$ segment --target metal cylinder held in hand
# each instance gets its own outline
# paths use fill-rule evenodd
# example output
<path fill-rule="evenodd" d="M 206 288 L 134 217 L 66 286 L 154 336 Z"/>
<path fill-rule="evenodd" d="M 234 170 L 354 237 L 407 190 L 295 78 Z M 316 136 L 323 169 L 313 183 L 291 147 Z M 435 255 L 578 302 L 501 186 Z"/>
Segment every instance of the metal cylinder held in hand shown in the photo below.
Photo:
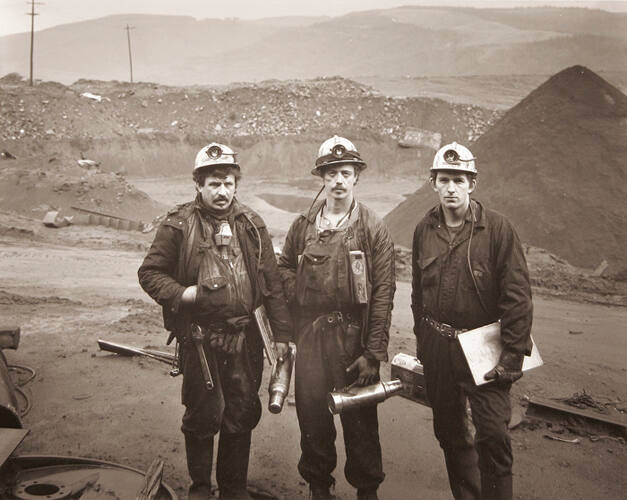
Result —
<path fill-rule="evenodd" d="M 328 394 L 327 399 L 329 410 L 332 414 L 338 414 L 350 409 L 377 404 L 402 391 L 404 387 L 401 380 L 396 379 L 388 382 L 383 381 L 367 386 L 351 388 L 350 390 L 331 392 Z"/>
<path fill-rule="evenodd" d="M 287 355 L 283 358 L 277 361 L 273 368 L 269 388 L 269 403 L 268 408 L 271 413 L 277 414 L 281 412 L 285 399 L 288 396 L 294 359 L 293 349 L 290 347 Z"/>

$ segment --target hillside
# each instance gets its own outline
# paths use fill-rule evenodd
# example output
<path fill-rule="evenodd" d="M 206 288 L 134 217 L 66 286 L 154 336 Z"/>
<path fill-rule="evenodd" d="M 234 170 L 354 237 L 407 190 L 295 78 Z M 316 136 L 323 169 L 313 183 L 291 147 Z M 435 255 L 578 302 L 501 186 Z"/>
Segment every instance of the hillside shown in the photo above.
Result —
<path fill-rule="evenodd" d="M 40 83 L 32 88 L 12 75 L 0 80 L 0 151 L 7 151 L 20 159 L 33 158 L 34 163 L 47 162 L 50 156 L 86 157 L 100 162 L 103 170 L 137 176 L 188 175 L 188 164 L 181 158 L 192 158 L 198 149 L 212 139 L 225 141 L 237 148 L 246 175 L 307 175 L 321 139 L 334 133 L 347 135 L 356 141 L 369 161 L 371 175 L 385 176 L 416 173 L 416 150 L 399 148 L 396 144 L 408 126 L 440 132 L 445 140 L 460 136 L 468 139 L 479 136 L 499 117 L 501 113 L 474 106 L 448 103 L 433 99 L 407 98 L 389 98 L 378 94 L 368 87 L 342 78 L 232 85 L 224 87 L 171 87 L 154 84 L 133 84 L 81 80 L 69 87 L 53 82 Z M 86 92 L 96 95 L 100 101 L 81 96 Z"/>
<path fill-rule="evenodd" d="M 35 46 L 35 77 L 69 84 L 81 78 L 108 80 L 129 78 L 127 42 L 123 27 L 128 23 L 135 27 L 132 33 L 134 79 L 177 85 L 227 83 L 237 81 L 259 81 L 272 78 L 287 79 L 338 75 L 352 78 L 371 75 L 404 76 L 434 76 L 529 74 L 551 74 L 566 66 L 580 63 L 597 71 L 624 69 L 627 49 L 627 15 L 596 10 L 571 8 L 469 9 L 437 7 L 401 7 L 353 13 L 338 17 L 296 17 L 265 19 L 253 21 L 208 19 L 198 20 L 185 16 L 119 15 L 59 26 L 37 32 Z M 0 37 L 0 57 L 3 72 L 28 73 L 29 33 Z"/>
<path fill-rule="evenodd" d="M 478 161 L 479 176 L 476 197 L 512 220 L 524 242 L 550 251 L 578 266 L 593 268 L 607 260 L 613 273 L 627 268 L 627 210 L 623 202 L 627 195 L 627 137 L 625 133 L 627 118 L 627 96 L 588 69 L 580 66 L 574 66 L 554 75 L 503 116 L 494 126 L 470 146 Z M 416 221 L 438 201 L 427 184 L 386 217 L 396 243 L 409 246 Z"/>

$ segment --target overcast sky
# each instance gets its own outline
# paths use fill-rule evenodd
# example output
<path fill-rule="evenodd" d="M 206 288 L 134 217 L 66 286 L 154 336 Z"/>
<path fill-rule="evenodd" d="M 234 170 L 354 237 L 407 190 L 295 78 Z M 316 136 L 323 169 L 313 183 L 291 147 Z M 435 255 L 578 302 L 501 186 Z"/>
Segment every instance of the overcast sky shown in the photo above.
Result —
<path fill-rule="evenodd" d="M 35 17 L 35 30 L 43 29 L 57 25 L 122 13 L 143 13 L 193 16 L 198 19 L 236 17 L 244 19 L 251 19 L 280 16 L 305 15 L 322 15 L 337 16 L 353 11 L 392 7 L 403 5 L 456 5 L 487 6 L 564 5 L 597 8 L 614 11 L 627 12 L 627 1 L 588 1 L 572 0 L 568 1 L 534 0 L 520 1 L 516 0 L 472 1 L 440 0 L 210 0 L 42 0 L 35 10 L 39 15 Z M 30 10 L 30 0 L 0 0 L 0 36 L 13 33 L 30 31 L 30 17 L 24 14 Z"/>

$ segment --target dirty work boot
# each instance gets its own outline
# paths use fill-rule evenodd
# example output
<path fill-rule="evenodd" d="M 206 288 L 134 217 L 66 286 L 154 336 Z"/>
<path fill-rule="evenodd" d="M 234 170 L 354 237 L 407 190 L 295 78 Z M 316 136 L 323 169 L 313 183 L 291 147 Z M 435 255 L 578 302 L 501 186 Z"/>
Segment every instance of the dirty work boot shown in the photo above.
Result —
<path fill-rule="evenodd" d="M 251 431 L 242 433 L 232 434 L 220 432 L 217 461 L 216 476 L 220 493 L 220 498 L 224 499 L 245 500 L 252 499 L 247 490 L 247 476 L 251 438 Z"/>
<path fill-rule="evenodd" d="M 310 500 L 335 500 L 336 497 L 330 493 L 330 488 L 326 486 L 323 486 L 310 484 L 310 488 L 309 495 Z"/>
<path fill-rule="evenodd" d="M 198 438 L 192 435 L 185 434 L 185 442 L 188 470 L 192 483 L 189 488 L 188 493 L 188 500 L 208 500 L 211 496 L 211 476 L 213 456 L 213 436 L 206 438 Z"/>
<path fill-rule="evenodd" d="M 482 500 L 512 500 L 513 496 L 513 479 L 511 474 L 503 476 L 498 476 L 486 474 L 481 474 L 481 482 Z"/>
<path fill-rule="evenodd" d="M 357 499 L 360 500 L 378 500 L 377 490 L 376 488 L 374 489 L 358 489 L 357 492 Z"/>

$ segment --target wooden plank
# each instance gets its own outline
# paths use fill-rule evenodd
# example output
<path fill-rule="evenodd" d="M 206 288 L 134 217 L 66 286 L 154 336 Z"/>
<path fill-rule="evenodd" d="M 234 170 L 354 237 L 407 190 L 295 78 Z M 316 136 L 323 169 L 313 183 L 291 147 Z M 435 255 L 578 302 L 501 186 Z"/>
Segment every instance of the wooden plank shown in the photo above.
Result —
<path fill-rule="evenodd" d="M 551 421 L 561 421 L 566 420 L 566 424 L 569 424 L 575 427 L 582 423 L 593 428 L 606 430 L 615 434 L 627 437 L 627 422 L 615 417 L 573 407 L 560 402 L 537 397 L 534 397 L 529 399 L 529 404 L 527 410 L 527 415 L 547 419 Z"/>
<path fill-rule="evenodd" d="M 3 465 L 19 445 L 22 441 L 29 431 L 26 429 L 0 428 L 0 466 Z"/>

